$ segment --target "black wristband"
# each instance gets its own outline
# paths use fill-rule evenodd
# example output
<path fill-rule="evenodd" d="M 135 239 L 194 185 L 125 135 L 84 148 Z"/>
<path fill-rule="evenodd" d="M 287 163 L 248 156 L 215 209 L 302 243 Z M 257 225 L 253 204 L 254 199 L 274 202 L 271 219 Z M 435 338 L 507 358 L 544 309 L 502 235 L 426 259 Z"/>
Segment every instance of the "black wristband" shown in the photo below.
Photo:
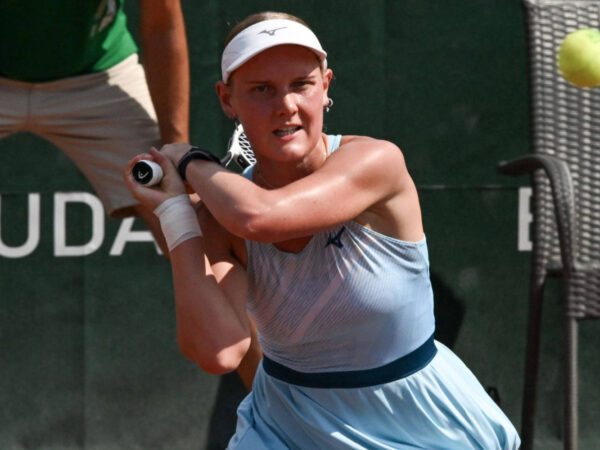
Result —
<path fill-rule="evenodd" d="M 178 170 L 181 177 L 186 182 L 186 173 L 187 165 L 193 160 L 198 159 L 217 163 L 217 164 L 221 165 L 220 159 L 215 155 L 209 151 L 196 147 L 192 147 L 180 160 L 178 164 Z"/>

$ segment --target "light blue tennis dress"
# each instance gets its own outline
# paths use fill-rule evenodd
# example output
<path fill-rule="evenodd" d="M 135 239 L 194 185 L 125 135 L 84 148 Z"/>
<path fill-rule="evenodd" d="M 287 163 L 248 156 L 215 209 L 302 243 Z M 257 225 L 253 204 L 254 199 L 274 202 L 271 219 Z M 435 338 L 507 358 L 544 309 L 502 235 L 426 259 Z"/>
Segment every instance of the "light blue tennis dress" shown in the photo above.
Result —
<path fill-rule="evenodd" d="M 516 430 L 466 366 L 446 347 L 432 338 L 435 327 L 426 240 L 406 242 L 377 233 L 353 221 L 316 234 L 302 251 L 296 254 L 280 251 L 272 244 L 247 241 L 249 286 L 248 310 L 258 329 L 260 342 L 265 356 L 256 374 L 252 391 L 239 406 L 237 430 L 229 443 L 229 449 L 429 449 L 517 449 L 521 443 Z M 341 136 L 328 136 L 331 152 L 338 148 Z M 244 174 L 251 178 L 251 169 Z"/>

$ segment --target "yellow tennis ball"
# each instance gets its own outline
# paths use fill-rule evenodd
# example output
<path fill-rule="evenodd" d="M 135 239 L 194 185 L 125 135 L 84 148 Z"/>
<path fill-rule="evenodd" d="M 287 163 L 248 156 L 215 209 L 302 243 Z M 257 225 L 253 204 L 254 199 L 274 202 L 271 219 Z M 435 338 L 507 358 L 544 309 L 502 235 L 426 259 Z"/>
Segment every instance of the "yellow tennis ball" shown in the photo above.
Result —
<path fill-rule="evenodd" d="M 558 66 L 564 78 L 574 85 L 580 87 L 595 87 L 600 85 L 600 32 L 596 29 L 581 29 L 570 33 L 566 36 L 561 45 L 558 54 Z"/>

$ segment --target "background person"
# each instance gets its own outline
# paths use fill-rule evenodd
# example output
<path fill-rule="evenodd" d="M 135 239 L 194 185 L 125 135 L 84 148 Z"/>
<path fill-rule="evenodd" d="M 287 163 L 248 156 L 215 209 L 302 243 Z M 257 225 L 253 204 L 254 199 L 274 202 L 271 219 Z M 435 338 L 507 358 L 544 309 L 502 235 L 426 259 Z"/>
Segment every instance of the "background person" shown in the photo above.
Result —
<path fill-rule="evenodd" d="M 0 138 L 16 132 L 29 132 L 43 137 L 65 152 L 87 178 L 102 201 L 108 214 L 113 217 L 123 217 L 135 214 L 143 218 L 164 250 L 164 241 L 155 217 L 135 200 L 124 185 L 121 174 L 126 162 L 135 154 L 159 143 L 189 142 L 189 62 L 184 20 L 179 0 L 139 1 L 139 25 L 143 67 L 138 60 L 137 46 L 127 27 L 123 0 L 104 0 L 75 2 L 62 0 L 48 2 L 0 0 L 0 43 Z"/>
<path fill-rule="evenodd" d="M 166 256 L 168 252 L 156 217 L 135 200 L 125 185 L 121 174 L 127 162 L 133 155 L 164 143 L 189 142 L 189 105 L 190 83 L 188 48 L 183 14 L 179 0 L 139 0 L 139 28 L 143 65 L 139 62 L 138 49 L 128 29 L 123 0 L 99 0 L 95 2 L 76 2 L 61 0 L 49 2 L 0 0 L 0 17 L 4 17 L 0 35 L 0 139 L 15 132 L 29 132 L 45 138 L 66 153 L 88 179 L 111 217 L 120 218 L 133 215 L 142 216 Z M 251 386 L 256 362 L 240 366 L 239 375 L 248 390 Z"/>

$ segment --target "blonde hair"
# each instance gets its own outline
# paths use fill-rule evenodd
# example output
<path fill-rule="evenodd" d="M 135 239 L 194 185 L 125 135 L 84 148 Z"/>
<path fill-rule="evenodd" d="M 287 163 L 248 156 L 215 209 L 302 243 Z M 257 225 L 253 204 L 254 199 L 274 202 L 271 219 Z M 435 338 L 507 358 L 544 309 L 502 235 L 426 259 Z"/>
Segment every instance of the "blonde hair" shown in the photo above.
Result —
<path fill-rule="evenodd" d="M 299 23 L 310 29 L 306 22 L 299 18 L 288 13 L 269 11 L 262 12 L 256 13 L 250 15 L 235 25 L 227 35 L 224 45 L 226 47 L 229 42 L 238 34 L 245 29 L 255 24 L 266 20 L 277 19 L 291 20 Z"/>

